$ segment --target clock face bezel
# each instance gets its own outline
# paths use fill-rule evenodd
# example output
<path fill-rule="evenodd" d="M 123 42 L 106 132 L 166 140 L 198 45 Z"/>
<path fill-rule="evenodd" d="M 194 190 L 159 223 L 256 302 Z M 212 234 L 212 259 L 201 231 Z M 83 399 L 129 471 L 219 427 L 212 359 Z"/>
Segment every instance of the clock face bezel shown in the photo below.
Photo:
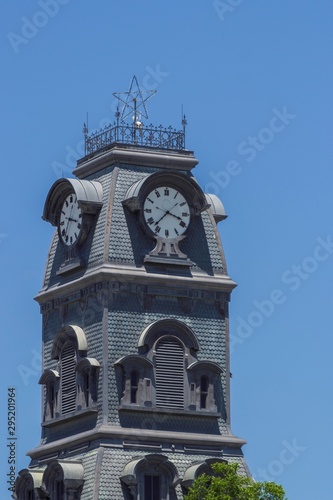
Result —
<path fill-rule="evenodd" d="M 60 241 L 64 244 L 66 248 L 70 248 L 79 244 L 83 236 L 83 227 L 84 223 L 83 219 L 84 215 L 82 210 L 78 202 L 76 192 L 67 192 L 63 198 L 60 207 L 58 226 L 58 233 Z"/>
<path fill-rule="evenodd" d="M 163 241 L 179 241 L 185 237 L 191 224 L 192 218 L 192 213 L 191 206 L 188 200 L 188 195 L 180 188 L 172 183 L 164 182 L 149 188 L 142 198 L 142 219 L 146 230 L 150 236 Z"/>

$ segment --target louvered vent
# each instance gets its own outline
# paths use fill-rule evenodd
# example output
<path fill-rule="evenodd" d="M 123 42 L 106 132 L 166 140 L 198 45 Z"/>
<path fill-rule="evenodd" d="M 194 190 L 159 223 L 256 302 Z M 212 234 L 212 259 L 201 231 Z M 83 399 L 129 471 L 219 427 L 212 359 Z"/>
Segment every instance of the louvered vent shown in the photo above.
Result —
<path fill-rule="evenodd" d="M 75 368 L 76 364 L 75 357 L 75 348 L 71 345 L 66 345 L 62 351 L 61 358 L 61 376 L 62 398 L 62 414 L 66 414 L 75 411 L 76 407 L 76 377 Z"/>
<path fill-rule="evenodd" d="M 183 348 L 179 341 L 173 338 L 169 338 L 163 339 L 158 343 L 156 350 L 156 407 L 173 408 L 184 408 L 184 353 Z"/>

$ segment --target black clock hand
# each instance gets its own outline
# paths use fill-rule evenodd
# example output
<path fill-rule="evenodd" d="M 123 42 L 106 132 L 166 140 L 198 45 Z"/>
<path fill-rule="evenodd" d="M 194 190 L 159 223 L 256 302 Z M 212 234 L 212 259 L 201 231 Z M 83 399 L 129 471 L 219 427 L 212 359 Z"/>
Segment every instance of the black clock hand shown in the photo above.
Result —
<path fill-rule="evenodd" d="M 156 208 L 166 213 L 170 213 L 170 212 L 169 210 L 167 211 L 161 208 L 156 206 Z M 178 202 L 170 209 L 171 210 L 173 210 L 178 204 Z"/>
<path fill-rule="evenodd" d="M 68 229 L 71 219 L 72 221 L 71 217 L 73 210 L 73 206 L 72 204 L 70 211 L 70 213 L 69 217 L 64 217 L 68 219 L 67 225 L 66 227 L 65 234 L 67 234 Z"/>
<path fill-rule="evenodd" d="M 180 220 L 182 220 L 182 218 L 178 216 L 177 216 L 174 214 L 170 212 L 169 211 L 169 215 L 171 215 L 176 218 Z"/>
<path fill-rule="evenodd" d="M 165 216 L 169 214 L 169 211 L 166 211 L 162 217 L 156 222 L 155 221 L 155 225 L 159 224 L 159 223 Z"/>

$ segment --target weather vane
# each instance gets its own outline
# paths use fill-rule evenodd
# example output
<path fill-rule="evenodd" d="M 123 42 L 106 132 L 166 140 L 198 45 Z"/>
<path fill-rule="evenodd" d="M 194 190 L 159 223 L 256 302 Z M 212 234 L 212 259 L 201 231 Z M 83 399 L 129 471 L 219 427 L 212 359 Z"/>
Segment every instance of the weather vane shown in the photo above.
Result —
<path fill-rule="evenodd" d="M 148 119 L 148 112 L 145 104 L 158 90 L 141 90 L 138 83 L 136 76 L 133 76 L 130 85 L 128 92 L 114 93 L 113 94 L 116 98 L 124 104 L 120 117 L 122 121 L 133 112 L 133 119 L 134 123 L 138 123 L 138 113 L 142 116 Z"/>

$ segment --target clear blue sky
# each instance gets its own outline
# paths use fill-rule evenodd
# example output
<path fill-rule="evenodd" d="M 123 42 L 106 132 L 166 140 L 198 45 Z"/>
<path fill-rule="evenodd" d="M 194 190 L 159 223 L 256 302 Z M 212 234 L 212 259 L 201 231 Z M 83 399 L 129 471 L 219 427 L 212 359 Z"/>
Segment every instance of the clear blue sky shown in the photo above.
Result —
<path fill-rule="evenodd" d="M 230 306 L 232 345 L 232 430 L 249 442 L 243 449 L 251 472 L 260 480 L 269 477 L 284 486 L 290 500 L 319 500 L 330 497 L 333 401 L 332 322 L 333 220 L 332 216 L 333 100 L 333 5 L 331 1 L 283 0 L 277 2 L 238 0 L 213 1 L 185 0 L 153 1 L 23 0 L 2 0 L 3 14 L 0 19 L 1 79 L 1 197 L 0 240 L 2 369 L 0 378 L 1 498 L 10 498 L 6 490 L 7 453 L 6 396 L 9 385 L 17 390 L 18 470 L 28 466 L 26 451 L 38 445 L 40 434 L 40 386 L 41 316 L 33 298 L 40 289 L 53 228 L 40 218 L 48 189 L 60 175 L 69 176 L 82 144 L 82 127 L 88 110 L 90 130 L 113 118 L 114 104 L 113 92 L 126 91 L 134 73 L 142 85 L 159 92 L 148 104 L 152 123 L 180 127 L 181 104 L 188 118 L 187 145 L 201 161 L 194 172 L 203 189 L 220 196 L 230 217 L 219 225 L 230 275 L 237 283 Z"/>

